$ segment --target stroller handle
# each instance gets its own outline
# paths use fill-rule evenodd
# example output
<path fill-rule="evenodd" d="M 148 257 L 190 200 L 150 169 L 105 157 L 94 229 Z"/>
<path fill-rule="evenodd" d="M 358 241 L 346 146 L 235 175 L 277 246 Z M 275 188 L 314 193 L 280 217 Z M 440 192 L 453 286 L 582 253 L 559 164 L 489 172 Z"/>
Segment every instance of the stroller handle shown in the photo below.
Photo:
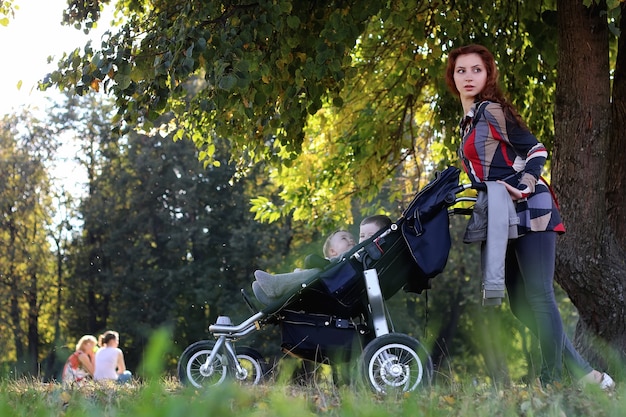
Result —
<path fill-rule="evenodd" d="M 480 182 L 476 183 L 472 183 L 460 184 L 458 189 L 454 193 L 457 194 L 461 192 L 466 190 L 471 189 L 479 191 L 487 191 L 487 187 L 485 183 L 483 182 Z"/>

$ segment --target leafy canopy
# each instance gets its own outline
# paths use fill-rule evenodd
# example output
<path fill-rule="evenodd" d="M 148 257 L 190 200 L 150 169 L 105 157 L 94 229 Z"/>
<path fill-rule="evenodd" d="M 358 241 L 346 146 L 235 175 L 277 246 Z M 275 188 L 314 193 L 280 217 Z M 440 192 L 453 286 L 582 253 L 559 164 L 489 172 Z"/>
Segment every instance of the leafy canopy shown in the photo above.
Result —
<path fill-rule="evenodd" d="M 278 0 L 209 2 L 120 0 L 114 4 L 122 22 L 104 38 L 98 48 L 90 44 L 66 54 L 42 83 L 42 89 L 53 85 L 80 94 L 99 89 L 114 96 L 118 109 L 116 128 L 126 128 L 140 124 L 150 129 L 161 114 L 172 114 L 173 139 L 191 138 L 206 164 L 216 163 L 214 139 L 225 138 L 232 143 L 232 159 L 238 163 L 241 176 L 255 161 L 266 160 L 272 180 L 281 185 L 281 202 L 261 196 L 252 203 L 259 219 L 269 220 L 291 212 L 296 219 L 324 225 L 350 220 L 349 207 L 354 198 L 367 202 L 386 188 L 394 199 L 416 188 L 394 179 L 449 163 L 460 109 L 456 98 L 447 93 L 443 79 L 447 50 L 474 41 L 490 47 L 499 61 L 502 83 L 534 132 L 549 146 L 552 136 L 552 111 L 556 58 L 554 1 L 491 1 L 491 7 L 466 0 L 458 0 L 451 5 L 419 1 L 338 1 Z M 101 8 L 108 2 L 70 0 L 65 22 L 87 30 L 97 22 Z"/>

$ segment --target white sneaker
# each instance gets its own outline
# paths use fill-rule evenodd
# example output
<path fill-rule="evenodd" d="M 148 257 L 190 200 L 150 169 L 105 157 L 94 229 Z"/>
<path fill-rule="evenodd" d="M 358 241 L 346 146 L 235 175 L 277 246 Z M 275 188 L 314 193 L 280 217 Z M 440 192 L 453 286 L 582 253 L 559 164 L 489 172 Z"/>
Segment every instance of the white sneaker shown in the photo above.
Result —
<path fill-rule="evenodd" d="M 602 379 L 600 380 L 599 385 L 601 389 L 606 391 L 613 390 L 615 387 L 615 383 L 611 376 L 610 376 L 606 373 L 602 373 Z"/>

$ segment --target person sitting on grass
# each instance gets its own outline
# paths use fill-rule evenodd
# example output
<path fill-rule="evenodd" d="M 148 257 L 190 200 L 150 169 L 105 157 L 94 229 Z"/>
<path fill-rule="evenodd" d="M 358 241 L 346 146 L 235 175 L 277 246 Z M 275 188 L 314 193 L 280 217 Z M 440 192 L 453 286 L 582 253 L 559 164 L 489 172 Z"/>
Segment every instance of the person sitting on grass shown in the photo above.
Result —
<path fill-rule="evenodd" d="M 129 382 L 133 375 L 126 368 L 123 352 L 119 347 L 119 333 L 114 331 L 109 330 L 100 336 L 99 341 L 100 347 L 96 353 L 95 358 L 95 367 L 94 380 L 99 381 L 115 381 L 121 384 Z"/>
<path fill-rule="evenodd" d="M 64 366 L 62 374 L 62 380 L 65 385 L 72 386 L 81 386 L 87 381 L 91 380 L 94 374 L 94 367 L 95 361 L 94 357 L 97 341 L 95 337 L 91 335 L 84 335 L 79 340 L 76 345 L 75 351 L 68 358 Z"/>

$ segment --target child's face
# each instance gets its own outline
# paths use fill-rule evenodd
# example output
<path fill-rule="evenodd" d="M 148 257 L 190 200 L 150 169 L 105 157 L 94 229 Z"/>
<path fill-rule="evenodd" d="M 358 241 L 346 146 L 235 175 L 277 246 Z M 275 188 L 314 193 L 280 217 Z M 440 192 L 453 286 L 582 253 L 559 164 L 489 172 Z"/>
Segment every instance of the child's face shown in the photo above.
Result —
<path fill-rule="evenodd" d="M 374 222 L 370 223 L 364 224 L 360 226 L 359 241 L 359 243 L 363 242 L 363 241 L 368 239 L 376 233 L 379 229 L 379 228 Z"/>
<path fill-rule="evenodd" d="M 347 251 L 352 248 L 356 244 L 353 237 L 349 232 L 341 231 L 332 236 L 331 240 L 331 244 L 329 248 L 329 253 L 331 257 L 335 257 Z"/>

